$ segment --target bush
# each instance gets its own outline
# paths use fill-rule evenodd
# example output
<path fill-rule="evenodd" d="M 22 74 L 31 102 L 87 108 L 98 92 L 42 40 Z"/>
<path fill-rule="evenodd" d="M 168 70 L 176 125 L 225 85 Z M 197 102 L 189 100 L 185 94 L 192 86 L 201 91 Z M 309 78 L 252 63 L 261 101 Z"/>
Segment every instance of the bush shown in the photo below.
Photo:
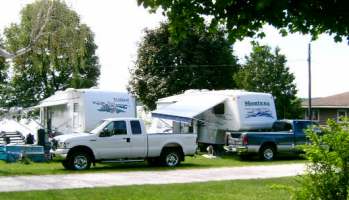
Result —
<path fill-rule="evenodd" d="M 301 182 L 302 188 L 295 190 L 294 198 L 299 199 L 303 199 L 310 200 L 314 199 L 329 200 L 348 200 L 349 180 L 349 124 L 347 119 L 344 119 L 343 122 L 338 123 L 332 120 L 328 120 L 326 128 L 321 128 L 321 134 L 318 134 L 311 129 L 307 130 L 307 135 L 309 139 L 310 143 L 301 147 L 305 151 L 305 156 L 310 162 L 307 166 L 307 171 L 306 175 L 302 177 Z"/>

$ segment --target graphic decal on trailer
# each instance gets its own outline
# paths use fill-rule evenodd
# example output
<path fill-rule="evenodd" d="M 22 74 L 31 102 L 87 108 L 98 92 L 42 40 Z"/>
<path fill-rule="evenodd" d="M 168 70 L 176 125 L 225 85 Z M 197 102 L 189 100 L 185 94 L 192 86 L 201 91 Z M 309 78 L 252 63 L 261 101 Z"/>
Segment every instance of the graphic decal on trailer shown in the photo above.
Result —
<path fill-rule="evenodd" d="M 247 108 L 245 108 L 245 118 L 265 117 L 269 118 L 273 118 L 273 116 L 270 108 L 267 107 L 270 107 L 270 102 L 264 101 L 245 101 L 244 103 L 245 107 L 249 107 Z"/>
<path fill-rule="evenodd" d="M 99 107 L 97 110 L 101 112 L 118 113 L 122 113 L 126 112 L 128 108 L 128 104 L 126 104 L 124 103 L 129 101 L 129 99 L 119 98 L 115 98 L 111 101 L 106 101 L 108 102 L 100 101 L 93 101 L 92 103 L 99 106 Z"/>
<path fill-rule="evenodd" d="M 259 108 L 253 108 L 251 109 L 246 109 L 246 111 L 245 118 L 262 117 L 273 118 L 271 110 L 267 109 L 263 108 L 265 109 Z"/>

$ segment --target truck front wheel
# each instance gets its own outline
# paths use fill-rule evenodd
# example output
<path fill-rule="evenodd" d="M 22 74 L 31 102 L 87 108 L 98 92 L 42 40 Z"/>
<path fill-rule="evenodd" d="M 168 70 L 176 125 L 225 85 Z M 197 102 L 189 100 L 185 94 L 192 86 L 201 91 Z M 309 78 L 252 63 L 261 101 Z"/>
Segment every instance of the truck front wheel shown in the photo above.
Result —
<path fill-rule="evenodd" d="M 274 147 L 269 145 L 268 145 L 261 147 L 260 153 L 259 151 L 260 157 L 261 159 L 266 161 L 270 161 L 274 159 L 275 159 L 276 153 L 276 151 Z"/>
<path fill-rule="evenodd" d="M 63 167 L 68 170 L 71 170 L 71 166 L 69 164 L 68 160 L 66 159 L 67 160 L 63 160 L 62 163 Z"/>
<path fill-rule="evenodd" d="M 84 152 L 78 151 L 77 152 L 73 152 L 67 159 L 67 165 L 68 169 L 79 170 L 85 170 L 90 168 L 91 164 L 91 158 L 89 154 Z"/>
<path fill-rule="evenodd" d="M 177 149 L 165 149 L 162 154 L 161 157 L 162 164 L 169 167 L 174 167 L 180 164 L 181 160 L 181 155 Z"/>

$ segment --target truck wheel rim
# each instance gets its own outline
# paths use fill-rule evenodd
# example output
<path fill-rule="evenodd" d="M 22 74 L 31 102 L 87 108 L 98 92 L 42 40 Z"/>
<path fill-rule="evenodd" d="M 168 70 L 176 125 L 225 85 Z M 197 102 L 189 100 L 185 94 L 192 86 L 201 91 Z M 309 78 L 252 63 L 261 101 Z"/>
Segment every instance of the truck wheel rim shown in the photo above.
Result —
<path fill-rule="evenodd" d="M 87 167 L 87 162 L 88 164 L 87 158 L 85 156 L 79 155 L 81 156 L 76 156 L 74 160 L 74 167 L 79 170 L 84 169 Z"/>
<path fill-rule="evenodd" d="M 166 162 L 168 166 L 176 166 L 178 163 L 178 159 L 179 161 L 178 155 L 174 153 L 169 153 L 171 154 L 168 154 L 166 158 Z"/>
<path fill-rule="evenodd" d="M 270 149 L 266 149 L 264 152 L 264 158 L 268 160 L 271 160 L 273 157 L 273 151 Z"/>

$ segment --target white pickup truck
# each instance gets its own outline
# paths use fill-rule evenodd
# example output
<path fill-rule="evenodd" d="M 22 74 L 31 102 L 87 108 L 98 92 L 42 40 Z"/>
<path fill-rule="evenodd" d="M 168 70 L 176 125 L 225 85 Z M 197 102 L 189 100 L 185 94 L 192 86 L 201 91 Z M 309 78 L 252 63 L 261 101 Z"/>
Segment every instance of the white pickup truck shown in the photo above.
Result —
<path fill-rule="evenodd" d="M 190 133 L 186 134 L 162 133 L 147 134 L 142 120 L 135 118 L 114 118 L 102 120 L 95 129 L 88 133 L 82 133 L 61 135 L 54 138 L 51 153 L 58 155 L 65 159 L 61 162 L 66 169 L 80 170 L 89 169 L 92 163 L 101 162 L 123 162 L 142 161 L 146 160 L 153 164 L 157 163 L 172 167 L 177 165 L 184 161 L 184 157 L 188 155 L 194 155 L 197 147 L 197 135 Z"/>

